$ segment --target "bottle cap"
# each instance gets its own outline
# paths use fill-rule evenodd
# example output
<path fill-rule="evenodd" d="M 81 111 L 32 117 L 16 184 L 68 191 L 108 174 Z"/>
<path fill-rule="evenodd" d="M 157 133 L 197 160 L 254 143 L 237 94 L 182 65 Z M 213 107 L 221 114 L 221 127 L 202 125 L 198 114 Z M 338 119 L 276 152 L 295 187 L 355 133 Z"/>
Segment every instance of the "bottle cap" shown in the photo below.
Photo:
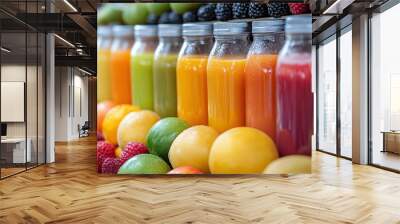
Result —
<path fill-rule="evenodd" d="M 112 32 L 115 37 L 122 37 L 133 36 L 134 34 L 134 26 L 130 25 L 115 25 L 113 26 L 112 27 Z"/>
<path fill-rule="evenodd" d="M 183 36 L 203 36 L 212 35 L 213 33 L 213 25 L 210 23 L 187 23 L 182 25 L 182 32 Z"/>
<path fill-rule="evenodd" d="M 99 26 L 97 30 L 97 35 L 104 37 L 110 37 L 114 36 L 112 34 L 112 27 L 110 26 Z"/>
<path fill-rule="evenodd" d="M 214 23 L 214 35 L 235 35 L 247 33 L 249 32 L 249 26 L 247 22 L 218 22 Z"/>
<path fill-rule="evenodd" d="M 252 23 L 252 33 L 261 33 L 278 32 L 282 32 L 284 31 L 285 21 L 282 19 L 266 19 L 268 20 L 264 20 L 254 21 Z"/>
<path fill-rule="evenodd" d="M 158 36 L 163 37 L 177 37 L 181 36 L 182 32 L 182 26 L 178 24 L 161 24 L 159 25 L 158 26 Z"/>
<path fill-rule="evenodd" d="M 142 37 L 156 37 L 157 35 L 157 25 L 136 25 L 134 31 L 135 32 L 135 36 Z"/>
<path fill-rule="evenodd" d="M 300 33 L 311 34 L 312 32 L 312 17 L 309 15 L 297 15 L 295 16 L 289 16 L 286 18 L 286 22 L 285 29 L 286 33 Z"/>

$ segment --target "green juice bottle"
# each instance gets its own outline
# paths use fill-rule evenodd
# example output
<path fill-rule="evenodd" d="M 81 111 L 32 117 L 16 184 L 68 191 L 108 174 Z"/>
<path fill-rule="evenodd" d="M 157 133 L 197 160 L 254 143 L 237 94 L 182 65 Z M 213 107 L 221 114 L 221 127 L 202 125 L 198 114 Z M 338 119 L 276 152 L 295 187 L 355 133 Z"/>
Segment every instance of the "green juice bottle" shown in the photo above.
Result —
<path fill-rule="evenodd" d="M 154 111 L 161 117 L 177 117 L 177 101 L 176 78 L 176 67 L 178 54 L 182 44 L 181 31 L 181 25 L 169 24 L 162 24 L 158 26 L 159 43 L 154 55 L 153 74 L 153 85 L 154 107 Z"/>
<path fill-rule="evenodd" d="M 154 55 L 150 53 L 138 55 L 131 57 L 131 71 L 133 91 L 132 95 L 134 104 L 138 106 L 142 109 L 153 110 L 153 59 Z"/>
<path fill-rule="evenodd" d="M 173 117 L 177 116 L 177 104 L 176 81 L 176 67 L 177 59 L 178 55 L 163 55 L 159 56 L 155 59 L 153 76 L 154 78 L 154 111 L 162 117 Z"/>
<path fill-rule="evenodd" d="M 153 68 L 154 52 L 158 44 L 157 27 L 156 25 L 135 25 L 135 43 L 132 48 L 131 55 L 131 75 L 132 97 L 132 104 L 139 106 L 141 109 L 150 110 L 154 110 L 153 93 Z"/>

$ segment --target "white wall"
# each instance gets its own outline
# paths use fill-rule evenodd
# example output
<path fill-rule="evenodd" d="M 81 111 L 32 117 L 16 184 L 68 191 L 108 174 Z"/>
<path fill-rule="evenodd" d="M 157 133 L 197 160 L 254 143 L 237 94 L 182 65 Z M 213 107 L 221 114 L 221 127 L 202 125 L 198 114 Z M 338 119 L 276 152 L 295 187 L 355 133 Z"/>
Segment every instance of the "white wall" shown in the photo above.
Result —
<path fill-rule="evenodd" d="M 56 79 L 55 86 L 56 84 L 55 99 L 55 124 L 56 126 L 55 141 L 70 141 L 79 138 L 78 125 L 83 125 L 88 119 L 88 78 L 82 75 L 85 75 L 75 68 L 67 67 L 56 67 Z"/>

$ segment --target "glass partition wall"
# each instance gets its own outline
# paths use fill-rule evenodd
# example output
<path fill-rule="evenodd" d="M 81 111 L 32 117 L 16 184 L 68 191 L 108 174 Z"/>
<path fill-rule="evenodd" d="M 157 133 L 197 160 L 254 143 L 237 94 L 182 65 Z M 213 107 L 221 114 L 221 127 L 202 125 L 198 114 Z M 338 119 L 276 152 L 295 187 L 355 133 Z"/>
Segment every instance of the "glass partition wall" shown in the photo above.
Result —
<path fill-rule="evenodd" d="M 400 172 L 400 65 L 398 55 L 400 48 L 399 42 L 400 34 L 399 30 L 395 28 L 400 20 L 400 4 L 398 4 L 380 13 L 373 14 L 371 18 L 371 54 L 370 95 L 370 153 L 369 162 L 373 165 Z"/>
<path fill-rule="evenodd" d="M 15 174 L 45 163 L 45 86 L 45 61 L 46 57 L 45 46 L 46 43 L 45 34 L 22 22 L 11 14 L 4 11 L 0 6 L 0 45 L 1 49 L 0 64 L 0 80 L 1 84 L 0 89 L 0 109 L 1 133 L 0 156 L 0 178 L 2 179 Z M 18 6 L 26 12 L 33 12 L 36 8 L 24 2 L 19 2 Z"/>
<path fill-rule="evenodd" d="M 351 24 L 330 37 L 319 43 L 316 47 L 317 51 L 316 58 L 317 63 L 316 74 L 317 95 L 316 99 L 317 107 L 317 126 L 317 150 L 349 159 L 352 157 L 352 93 L 352 33 Z"/>

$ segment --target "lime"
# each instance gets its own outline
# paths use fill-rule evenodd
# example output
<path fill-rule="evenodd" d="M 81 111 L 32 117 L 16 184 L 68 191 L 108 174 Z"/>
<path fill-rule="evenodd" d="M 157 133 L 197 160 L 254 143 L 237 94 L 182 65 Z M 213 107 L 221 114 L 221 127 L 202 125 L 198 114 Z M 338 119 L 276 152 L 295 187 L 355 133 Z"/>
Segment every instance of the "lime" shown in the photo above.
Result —
<path fill-rule="evenodd" d="M 170 10 L 170 6 L 169 3 L 146 3 L 147 10 L 151 13 L 156 14 L 154 15 L 160 16 L 161 14 Z"/>
<path fill-rule="evenodd" d="M 170 168 L 168 164 L 163 160 L 159 157 L 151 154 L 139 154 L 126 161 L 120 168 L 118 172 L 118 174 L 165 174 L 170 171 Z"/>
<path fill-rule="evenodd" d="M 124 8 L 122 15 L 123 22 L 127 25 L 134 25 L 141 24 L 145 24 L 147 20 L 148 12 L 146 7 L 144 3 L 134 3 L 136 4 L 131 4 L 128 6 Z"/>
<path fill-rule="evenodd" d="M 190 126 L 184 121 L 178 118 L 174 117 L 169 117 L 163 119 L 159 121 L 151 128 L 147 137 L 147 145 L 151 154 L 157 155 L 164 159 L 164 160 L 169 162 L 168 156 L 170 148 L 172 143 L 179 134 L 184 130 Z"/>
<path fill-rule="evenodd" d="M 107 5 L 105 6 L 99 10 L 98 17 L 98 24 L 100 25 L 104 25 L 116 23 L 117 24 L 121 23 L 122 19 L 122 13 L 120 8 L 111 5 Z"/>

